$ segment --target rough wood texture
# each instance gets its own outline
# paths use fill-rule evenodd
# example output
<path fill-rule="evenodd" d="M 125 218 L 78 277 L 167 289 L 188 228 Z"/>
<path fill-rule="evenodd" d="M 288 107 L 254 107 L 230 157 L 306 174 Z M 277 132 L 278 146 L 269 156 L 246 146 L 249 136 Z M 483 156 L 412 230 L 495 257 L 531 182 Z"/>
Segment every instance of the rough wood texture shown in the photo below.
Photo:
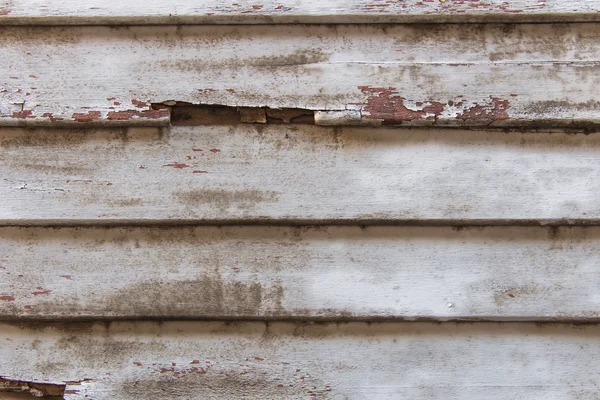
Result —
<path fill-rule="evenodd" d="M 151 1 L 131 0 L 126 1 L 110 0 L 66 0 L 49 2 L 42 0 L 1 0 L 0 5 L 0 24 L 88 24 L 97 25 L 112 24 L 116 25 L 135 24 L 232 24 L 317 23 L 459 22 L 503 22 L 510 21 L 527 22 L 554 21 L 599 21 L 598 3 L 591 0 L 439 0 L 432 1 L 406 0 L 399 1 L 389 0 L 329 0 L 325 1 L 305 0 L 264 0 L 258 1 L 236 0 L 216 1 L 202 0 Z"/>
<path fill-rule="evenodd" d="M 122 125 L 163 125 L 169 122 L 169 111 L 151 109 L 151 103 L 175 101 L 213 105 L 307 109 L 319 111 L 318 123 L 382 124 L 460 126 L 597 126 L 600 109 L 595 88 L 599 87 L 600 24 L 466 25 L 247 26 L 137 27 L 3 27 L 0 31 L 0 56 L 4 67 L 0 72 L 0 125 L 75 125 L 79 124 Z"/>
<path fill-rule="evenodd" d="M 450 130 L 395 130 L 360 128 L 326 128 L 311 126 L 264 126 L 240 125 L 236 127 L 178 127 L 169 129 L 137 128 L 126 130 L 40 130 L 6 129 L 0 131 L 0 224 L 215 223 L 343 223 L 496 224 L 597 223 L 600 219 L 600 208 L 597 198 L 600 188 L 600 135 L 553 133 L 516 133 Z"/>
<path fill-rule="evenodd" d="M 455 229 L 434 227 L 339 227 L 317 228 L 251 227 L 191 228 L 76 228 L 72 229 L 0 228 L 0 318 L 56 319 L 83 318 L 165 318 L 345 320 L 403 319 L 561 320 L 595 320 L 599 318 L 597 292 L 600 282 L 596 267 L 600 261 L 600 228 L 520 228 L 508 227 Z"/>
<path fill-rule="evenodd" d="M 0 325 L 1 347 L 0 369 L 8 376 L 67 384 L 65 399 L 199 399 L 245 398 L 250 399 L 449 399 L 596 399 L 598 391 L 597 383 L 600 378 L 596 362 L 600 356 L 599 326 L 584 326 L 483 323 L 475 324 L 438 324 L 418 323 L 317 325 L 199 322 L 141 323 Z"/>

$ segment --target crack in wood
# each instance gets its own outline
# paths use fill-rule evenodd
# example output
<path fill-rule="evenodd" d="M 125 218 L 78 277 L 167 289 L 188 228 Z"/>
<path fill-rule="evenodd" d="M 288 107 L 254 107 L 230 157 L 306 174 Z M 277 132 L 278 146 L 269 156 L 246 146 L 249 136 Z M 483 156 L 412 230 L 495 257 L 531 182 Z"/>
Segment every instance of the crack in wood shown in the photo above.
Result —
<path fill-rule="evenodd" d="M 152 103 L 151 106 L 153 110 L 169 109 L 171 114 L 171 124 L 176 126 L 213 125 L 259 124 L 301 124 L 314 125 L 314 111 L 306 109 L 294 108 L 285 108 L 277 109 L 266 107 L 240 107 L 220 105 L 215 105 L 193 104 L 171 101 L 160 103 Z"/>

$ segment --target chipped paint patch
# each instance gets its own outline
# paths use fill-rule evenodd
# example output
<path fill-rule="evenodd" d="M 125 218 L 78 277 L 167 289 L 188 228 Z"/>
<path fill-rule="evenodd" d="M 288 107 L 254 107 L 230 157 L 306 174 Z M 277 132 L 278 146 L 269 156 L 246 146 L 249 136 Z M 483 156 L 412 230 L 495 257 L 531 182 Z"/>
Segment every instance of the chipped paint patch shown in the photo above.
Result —
<path fill-rule="evenodd" d="M 163 165 L 163 166 L 170 167 L 177 169 L 183 169 L 191 167 L 189 166 L 191 165 L 181 163 L 173 162 L 175 163 L 171 163 Z"/>
<path fill-rule="evenodd" d="M 91 122 L 100 118 L 102 112 L 98 111 L 90 111 L 87 113 L 74 113 L 72 116 L 73 119 L 78 122 Z"/>
<path fill-rule="evenodd" d="M 505 120 L 509 118 L 507 111 L 510 106 L 509 100 L 502 100 L 491 96 L 491 101 L 486 104 L 477 104 L 470 107 L 463 112 L 457 115 L 456 118 L 464 122 L 484 122 L 491 123 L 498 120 Z"/>
<path fill-rule="evenodd" d="M 33 114 L 32 110 L 23 110 L 21 111 L 12 113 L 12 118 L 23 119 L 34 118 L 36 117 L 31 114 Z"/>
<path fill-rule="evenodd" d="M 34 296 L 43 295 L 48 295 L 53 291 L 45 289 L 42 287 L 36 287 L 37 291 L 32 292 L 32 293 Z"/>
<path fill-rule="evenodd" d="M 363 93 L 368 95 L 367 102 L 363 109 L 363 119 L 381 120 L 385 123 L 394 124 L 401 124 L 404 122 L 427 119 L 428 120 L 435 120 L 444 110 L 446 104 L 434 101 L 425 101 L 416 103 L 417 108 L 410 108 L 405 105 L 406 98 L 401 96 L 394 87 L 380 88 L 375 88 L 368 86 L 357 86 Z"/>

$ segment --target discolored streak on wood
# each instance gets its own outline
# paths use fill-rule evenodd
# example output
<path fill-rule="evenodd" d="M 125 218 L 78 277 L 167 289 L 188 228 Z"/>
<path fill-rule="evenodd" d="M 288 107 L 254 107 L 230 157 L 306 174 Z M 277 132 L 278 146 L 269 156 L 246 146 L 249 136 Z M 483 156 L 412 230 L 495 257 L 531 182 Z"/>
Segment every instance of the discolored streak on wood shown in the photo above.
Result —
<path fill-rule="evenodd" d="M 4 377 L 0 377 L 0 392 L 29 393 L 33 398 L 56 399 L 62 399 L 65 393 L 66 385 L 57 383 L 39 382 L 11 379 Z"/>

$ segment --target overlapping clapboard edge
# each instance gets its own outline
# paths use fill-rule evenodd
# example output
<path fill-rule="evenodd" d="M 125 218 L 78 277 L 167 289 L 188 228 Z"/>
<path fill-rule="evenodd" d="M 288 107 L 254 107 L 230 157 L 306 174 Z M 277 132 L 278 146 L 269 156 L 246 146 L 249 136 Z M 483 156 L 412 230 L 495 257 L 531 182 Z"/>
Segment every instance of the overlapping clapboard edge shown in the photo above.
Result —
<path fill-rule="evenodd" d="M 471 127 L 544 126 L 593 127 L 598 125 L 600 110 L 595 88 L 600 86 L 599 24 L 558 24 L 475 25 L 471 24 L 412 25 L 296 25 L 276 26 L 258 25 L 241 28 L 237 26 L 71 27 L 1 27 L 0 54 L 4 67 L 0 72 L 0 126 L 139 125 L 165 125 L 169 123 L 169 104 L 186 103 L 199 106 L 281 110 L 291 108 L 314 114 L 316 125 L 377 125 Z"/>
<path fill-rule="evenodd" d="M 315 398 L 331 400 L 343 399 L 406 398 L 421 400 L 450 397 L 457 400 L 523 398 L 567 399 L 594 398 L 597 394 L 599 342 L 600 328 L 596 325 L 575 325 L 520 323 L 444 323 L 372 323 L 322 324 L 200 321 L 196 322 L 27 323 L 0 323 L 0 369 L 4 377 L 18 384 L 32 384 L 44 382 L 50 395 L 63 390 L 65 400 L 88 398 L 100 400 L 152 398 L 189 399 L 190 395 L 211 400 L 242 397 L 253 400 L 298 399 Z"/>
<path fill-rule="evenodd" d="M 548 101 L 543 110 L 537 109 L 538 114 L 530 115 L 517 111 L 514 115 L 510 109 L 511 100 L 503 100 L 493 96 L 479 103 L 458 99 L 457 104 L 451 100 L 445 103 L 434 101 L 419 102 L 411 101 L 415 105 L 405 106 L 405 99 L 393 87 L 385 88 L 361 87 L 363 91 L 376 93 L 366 100 L 366 104 L 353 104 L 345 109 L 307 109 L 283 107 L 237 106 L 214 104 L 193 104 L 171 100 L 157 103 L 131 100 L 133 104 L 142 103 L 141 110 L 122 107 L 116 112 L 113 106 L 97 107 L 93 112 L 87 106 L 77 112 L 70 112 L 71 107 L 58 104 L 46 105 L 41 104 L 36 107 L 46 112 L 30 109 L 10 112 L 12 105 L 8 107 L 10 114 L 0 115 L 0 127 L 137 127 L 161 127 L 173 125 L 193 126 L 198 125 L 277 124 L 312 124 L 322 126 L 411 127 L 490 128 L 523 128 L 527 129 L 558 128 L 596 131 L 600 125 L 600 112 L 598 104 L 593 102 L 571 104 L 559 101 Z M 520 108 L 536 108 L 535 104 L 528 105 L 526 101 Z M 47 112 L 52 108 L 56 112 Z"/>
<path fill-rule="evenodd" d="M 132 0 L 126 2 L 115 0 L 102 1 L 96 0 L 48 2 L 41 0 L 1 0 L 0 5 L 0 24 L 45 25 L 55 24 L 94 25 L 167 24 L 222 24 L 367 23 L 415 23 L 485 22 L 584 22 L 600 20 L 598 3 L 591 0 L 434 0 L 429 1 L 411 0 L 398 1 L 388 0 L 361 0 L 349 2 L 344 0 L 319 1 L 315 0 L 296 1 L 292 0 L 231 0 L 215 2 L 208 0 L 197 1 L 189 0 L 179 0 L 168 2 L 154 0 L 150 1 Z"/>

